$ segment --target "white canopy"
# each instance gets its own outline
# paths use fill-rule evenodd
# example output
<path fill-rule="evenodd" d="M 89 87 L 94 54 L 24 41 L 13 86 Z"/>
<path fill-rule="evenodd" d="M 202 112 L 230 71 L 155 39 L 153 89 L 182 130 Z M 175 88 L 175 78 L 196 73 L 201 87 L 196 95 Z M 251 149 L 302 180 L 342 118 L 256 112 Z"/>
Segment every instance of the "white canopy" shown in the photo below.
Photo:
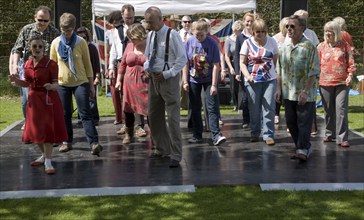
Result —
<path fill-rule="evenodd" d="M 143 16 L 146 9 L 151 6 L 156 6 L 160 8 L 163 15 L 169 15 L 173 14 L 180 15 L 190 15 L 198 13 L 219 13 L 223 12 L 228 13 L 239 13 L 250 10 L 256 10 L 256 0 L 135 0 L 131 1 L 117 0 L 93 0 L 93 11 L 94 15 L 99 16 L 106 16 L 111 12 L 115 10 L 120 10 L 124 4 L 132 4 L 134 7 L 136 16 Z"/>

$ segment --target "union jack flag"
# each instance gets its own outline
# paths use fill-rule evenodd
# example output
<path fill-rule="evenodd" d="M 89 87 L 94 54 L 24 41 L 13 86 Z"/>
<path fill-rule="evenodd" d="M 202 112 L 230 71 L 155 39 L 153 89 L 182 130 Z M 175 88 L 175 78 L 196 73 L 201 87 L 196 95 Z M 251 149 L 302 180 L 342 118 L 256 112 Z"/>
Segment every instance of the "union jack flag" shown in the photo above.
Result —
<path fill-rule="evenodd" d="M 266 81 L 272 78 L 270 71 L 272 64 L 273 53 L 272 52 L 267 50 L 263 47 L 259 47 L 254 44 L 251 37 L 247 40 L 246 41 L 248 49 L 248 70 L 251 74 L 255 82 L 256 81 Z"/>
<path fill-rule="evenodd" d="M 232 19 L 211 19 L 211 34 L 212 34 L 219 38 L 221 45 L 223 49 L 224 42 L 227 37 L 232 34 L 232 30 L 231 28 L 233 23 Z M 105 55 L 104 38 L 105 34 L 104 21 L 102 20 L 96 20 L 95 22 L 95 26 L 96 42 L 98 46 L 100 54 L 101 63 L 103 68 L 105 67 Z M 110 30 L 113 26 L 108 23 L 106 23 L 106 30 Z"/>

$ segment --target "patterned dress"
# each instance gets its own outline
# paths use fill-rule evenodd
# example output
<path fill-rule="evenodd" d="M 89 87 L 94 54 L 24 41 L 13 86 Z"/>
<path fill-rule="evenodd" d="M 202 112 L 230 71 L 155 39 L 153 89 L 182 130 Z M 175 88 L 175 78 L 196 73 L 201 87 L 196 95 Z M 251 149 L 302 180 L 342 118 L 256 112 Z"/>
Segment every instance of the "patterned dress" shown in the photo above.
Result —
<path fill-rule="evenodd" d="M 24 78 L 29 84 L 29 88 L 28 100 L 26 110 L 26 120 L 25 127 L 22 138 L 22 142 L 31 142 L 36 144 L 45 143 L 60 143 L 67 140 L 67 133 L 61 101 L 57 91 L 47 90 L 43 87 L 45 83 L 57 82 L 58 78 L 58 68 L 56 63 L 47 57 L 43 57 L 35 67 L 33 65 L 33 60 L 32 58 L 27 61 L 24 66 L 25 71 Z"/>
<path fill-rule="evenodd" d="M 123 111 L 131 113 L 136 113 L 140 115 L 147 116 L 148 114 L 148 95 L 149 79 L 145 77 L 144 69 L 143 65 L 146 60 L 146 56 L 143 54 L 136 54 L 134 51 L 134 43 L 129 43 L 126 48 L 124 53 L 122 59 L 118 73 L 123 75 Z"/>

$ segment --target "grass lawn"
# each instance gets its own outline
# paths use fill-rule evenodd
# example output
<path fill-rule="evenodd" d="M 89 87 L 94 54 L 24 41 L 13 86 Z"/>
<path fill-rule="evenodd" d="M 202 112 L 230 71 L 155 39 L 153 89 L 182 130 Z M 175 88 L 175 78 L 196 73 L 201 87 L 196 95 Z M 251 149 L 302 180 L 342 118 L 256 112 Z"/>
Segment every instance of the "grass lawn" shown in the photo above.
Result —
<path fill-rule="evenodd" d="M 78 197 L 15 199 L 0 200 L 0 219 L 87 219 L 189 219 L 268 219 L 351 219 L 364 219 L 364 191 L 346 191 L 330 192 L 318 191 L 314 192 L 306 191 L 261 191 L 258 186 L 250 185 L 238 186 L 198 187 L 195 193 L 162 194 L 115 196 Z M 2 130 L 14 122 L 22 119 L 20 97 L 1 97 L 0 102 L 0 129 Z M 349 127 L 360 132 L 364 133 L 364 95 L 350 97 L 349 118 Z M 113 116 L 113 110 L 111 98 L 98 97 L 100 116 Z M 224 106 L 220 109 L 222 114 L 238 114 L 233 112 L 231 106 Z M 182 111 L 181 115 L 187 115 L 186 111 Z"/>
<path fill-rule="evenodd" d="M 288 219 L 315 219 L 319 220 L 340 219 L 364 219 L 364 191 L 315 192 L 301 191 L 262 191 L 256 186 L 221 186 L 217 187 L 199 187 L 195 193 L 158 194 L 144 195 L 81 197 L 45 198 L 0 200 L 0 219 L 75 219 L 79 220 L 116 219 L 191 219 L 196 220 L 201 219 L 250 219 L 254 220 L 277 219 L 281 220 Z"/>

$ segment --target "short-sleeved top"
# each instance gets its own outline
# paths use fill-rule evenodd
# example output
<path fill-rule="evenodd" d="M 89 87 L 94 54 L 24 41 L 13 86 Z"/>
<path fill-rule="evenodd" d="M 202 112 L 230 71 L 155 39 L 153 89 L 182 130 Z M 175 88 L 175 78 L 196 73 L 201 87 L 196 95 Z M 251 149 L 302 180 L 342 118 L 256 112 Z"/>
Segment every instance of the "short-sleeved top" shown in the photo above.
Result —
<path fill-rule="evenodd" d="M 21 30 L 15 43 L 13 48 L 12 49 L 12 53 L 17 53 L 22 54 L 27 45 L 29 39 L 33 36 L 39 36 L 46 42 L 45 49 L 45 55 L 49 55 L 50 47 L 51 43 L 55 38 L 61 34 L 59 30 L 54 27 L 54 26 L 50 25 L 42 32 L 39 31 L 37 26 L 35 22 L 31 24 L 25 25 Z M 24 57 L 26 61 L 30 55 L 26 50 L 26 53 Z"/>
<path fill-rule="evenodd" d="M 247 56 L 247 68 L 252 77 L 255 82 L 263 82 L 270 81 L 276 78 L 276 74 L 275 65 L 273 59 L 274 55 L 278 54 L 278 46 L 275 40 L 271 37 L 267 36 L 267 39 L 265 45 L 261 47 L 256 44 L 253 37 L 251 37 L 247 40 L 245 40 L 240 50 L 240 54 Z"/>
<path fill-rule="evenodd" d="M 229 55 L 229 57 L 233 57 L 235 51 L 236 41 L 237 40 L 234 40 L 229 37 L 228 37 L 225 42 L 224 47 L 225 51 L 226 52 L 224 53 Z"/>
<path fill-rule="evenodd" d="M 329 86 L 346 85 L 346 79 L 349 73 L 354 73 L 356 70 L 355 63 L 350 45 L 340 39 L 335 45 L 335 46 L 331 47 L 328 43 L 324 42 L 320 43 L 317 48 L 320 60 L 320 78 L 319 82 L 320 86 Z"/>
<path fill-rule="evenodd" d="M 298 44 L 294 45 L 291 43 L 284 45 L 279 52 L 279 55 L 277 63 L 277 74 L 281 76 L 282 84 L 282 95 L 283 99 L 287 99 L 291 101 L 298 101 L 298 97 L 301 91 L 305 89 L 305 86 L 309 77 L 314 76 L 318 77 L 320 72 L 320 66 L 318 53 L 317 48 L 313 45 L 311 41 L 304 37 L 303 36 Z M 315 102 L 317 94 L 317 82 L 315 79 L 313 86 L 307 91 L 308 95 L 308 102 Z"/>
<path fill-rule="evenodd" d="M 204 41 L 200 42 L 195 36 L 190 37 L 187 41 L 185 45 L 186 55 L 187 53 L 187 58 L 189 62 L 189 78 L 190 82 L 195 83 L 203 83 L 212 82 L 213 63 L 220 63 L 220 56 L 218 43 L 211 37 L 207 35 Z"/>

